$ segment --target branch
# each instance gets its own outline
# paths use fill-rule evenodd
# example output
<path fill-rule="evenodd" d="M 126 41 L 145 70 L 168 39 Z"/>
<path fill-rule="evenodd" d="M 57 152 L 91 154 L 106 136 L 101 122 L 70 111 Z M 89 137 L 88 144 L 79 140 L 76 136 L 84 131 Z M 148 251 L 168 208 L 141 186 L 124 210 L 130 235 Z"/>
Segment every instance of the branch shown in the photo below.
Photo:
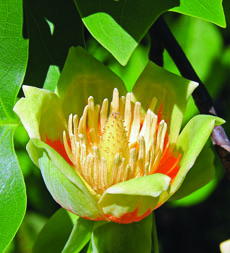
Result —
<path fill-rule="evenodd" d="M 198 76 L 178 43 L 173 35 L 162 17 L 160 17 L 154 24 L 152 28 L 155 34 L 157 34 L 160 41 L 164 48 L 166 49 L 176 65 L 182 76 L 188 79 L 198 82 L 199 86 L 197 87 L 193 93 L 193 97 L 196 105 L 199 110 L 201 114 L 209 114 L 217 116 L 216 111 L 214 107 L 212 99 L 207 90 L 205 86 L 202 82 Z M 226 170 L 229 179 L 230 181 L 230 142 L 222 126 L 216 126 L 213 131 L 211 137 L 212 141 L 221 160 Z"/>

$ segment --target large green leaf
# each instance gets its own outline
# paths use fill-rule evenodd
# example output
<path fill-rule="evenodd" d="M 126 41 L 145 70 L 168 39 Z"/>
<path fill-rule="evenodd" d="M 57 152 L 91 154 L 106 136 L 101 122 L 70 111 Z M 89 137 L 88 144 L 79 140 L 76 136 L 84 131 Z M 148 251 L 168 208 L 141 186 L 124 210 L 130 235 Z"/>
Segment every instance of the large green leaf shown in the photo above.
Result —
<path fill-rule="evenodd" d="M 221 34 L 219 29 L 214 25 L 205 21 L 191 17 L 187 16 L 182 16 L 176 20 L 168 20 L 168 24 L 174 35 L 197 73 L 203 82 L 207 81 L 208 76 L 213 72 L 216 74 L 216 67 L 214 72 L 212 69 L 217 66 L 213 66 L 215 62 L 222 53 L 223 49 L 223 44 Z M 173 72 L 179 75 L 179 72 L 176 67 L 175 63 L 172 61 L 167 52 L 164 52 L 164 67 L 168 70 Z M 220 82 L 217 83 L 220 84 Z M 206 84 L 209 85 L 209 83 Z"/>
<path fill-rule="evenodd" d="M 162 13 L 169 9 L 179 5 L 179 0 L 145 0 L 141 1 L 137 0 L 121 0 L 117 1 L 111 0 L 74 0 L 84 23 L 87 28 L 96 40 L 104 46 L 122 65 L 126 65 L 135 48 L 156 19 Z"/>
<path fill-rule="evenodd" d="M 151 243 L 152 219 L 152 215 L 148 216 L 139 222 L 134 222 L 130 224 L 120 224 L 111 222 L 100 225 L 101 224 L 96 224 L 95 228 L 93 232 L 92 240 L 93 252 L 96 253 L 124 253 L 122 252 L 131 253 L 151 253 Z"/>
<path fill-rule="evenodd" d="M 177 19 L 170 20 L 170 16 L 172 15 L 168 15 L 168 25 L 188 58 L 199 77 L 205 83 L 207 88 L 209 92 L 213 98 L 217 97 L 220 90 L 220 85 L 223 84 L 226 77 L 226 72 L 221 63 L 220 60 L 223 55 L 223 43 L 220 31 L 215 25 L 207 22 L 203 20 L 187 16 L 181 16 Z M 187 105 L 184 117 L 184 123 L 185 123 L 196 114 L 198 114 L 198 110 L 192 98 L 190 98 Z M 164 53 L 164 68 L 172 72 L 180 75 L 179 71 L 167 52 L 166 50 Z"/>
<path fill-rule="evenodd" d="M 26 200 L 25 187 L 23 179 L 13 146 L 13 135 L 15 130 L 19 123 L 12 109 L 16 99 L 17 94 L 24 76 L 27 60 L 27 54 L 28 42 L 24 41 L 22 37 L 22 1 L 18 0 L 14 0 L 10 1 L 0 1 L 0 56 L 1 54 L 0 63 L 0 197 L 0 248 L 0 252 L 3 252 L 5 248 L 13 238 L 24 216 L 26 207 Z"/>
<path fill-rule="evenodd" d="M 52 216 L 43 228 L 39 234 L 33 248 L 33 253 L 54 253 L 61 252 L 73 228 L 73 225 L 79 217 L 61 208 Z"/>
<path fill-rule="evenodd" d="M 173 11 L 181 13 L 187 15 L 203 19 L 210 22 L 214 23 L 222 27 L 226 27 L 225 15 L 224 14 L 222 4 L 222 0 L 191 0 L 193 1 L 185 0 L 180 0 L 180 5 L 179 7 L 175 7 L 171 10 Z"/>

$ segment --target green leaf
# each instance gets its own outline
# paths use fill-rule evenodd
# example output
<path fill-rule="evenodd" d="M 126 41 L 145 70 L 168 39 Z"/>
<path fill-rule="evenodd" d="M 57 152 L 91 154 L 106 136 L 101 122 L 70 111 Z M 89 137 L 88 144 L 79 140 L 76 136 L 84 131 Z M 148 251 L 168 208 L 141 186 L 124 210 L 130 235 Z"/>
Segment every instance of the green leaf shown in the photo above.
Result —
<path fill-rule="evenodd" d="M 93 252 L 96 253 L 109 253 L 107 252 L 114 253 L 151 253 L 151 245 L 152 219 L 152 215 L 148 216 L 139 222 L 134 222 L 130 224 L 120 224 L 111 222 L 100 226 L 100 224 L 96 226 L 93 232 L 92 240 Z"/>
<path fill-rule="evenodd" d="M 13 146 L 13 135 L 15 130 L 19 123 L 12 109 L 16 99 L 16 97 L 23 79 L 27 62 L 27 58 L 28 42 L 22 39 L 22 1 L 18 0 L 10 1 L 0 1 L 0 55 L 1 55 L 0 62 L 0 196 L 0 234 L 0 251 L 2 253 L 14 236 L 20 225 L 25 213 L 26 205 L 26 198 L 25 187 L 23 179 Z"/>
<path fill-rule="evenodd" d="M 176 7 L 175 7 L 170 11 L 173 11 L 187 15 L 203 19 L 204 20 L 214 23 L 222 27 L 226 27 L 225 15 L 224 14 L 222 4 L 222 0 L 195 0 L 191 1 L 185 0 L 180 0 L 180 6 Z"/>
<path fill-rule="evenodd" d="M 73 229 L 71 234 L 62 252 L 65 253 L 78 253 L 88 242 L 90 240 L 93 229 L 94 221 L 87 220 L 82 218 L 78 218 L 76 222 Z"/>
<path fill-rule="evenodd" d="M 173 22 L 170 20 L 167 22 L 174 35 L 200 78 L 206 85 L 210 92 L 213 88 L 212 83 L 210 84 L 211 78 L 213 79 L 216 74 L 216 62 L 223 52 L 223 43 L 220 31 L 216 26 L 212 24 L 199 19 L 187 16 L 180 16 L 177 20 Z M 166 51 L 164 54 L 164 67 L 168 70 L 173 72 L 179 74 L 175 64 L 170 57 Z M 218 88 L 221 82 L 218 79 Z M 212 95 L 215 95 L 215 92 L 212 92 Z M 210 74 L 213 76 L 209 78 Z"/>
<path fill-rule="evenodd" d="M 209 92 L 213 98 L 217 97 L 220 90 L 220 85 L 223 84 L 226 77 L 226 72 L 223 66 L 220 61 L 220 59 L 223 55 L 223 43 L 220 31 L 215 25 L 199 19 L 187 16 L 182 15 L 177 19 L 171 19 L 173 13 L 169 13 L 167 23 L 192 65 L 201 80 L 205 83 L 207 88 Z M 199 112 L 192 98 L 190 98 L 187 104 L 185 113 L 183 123 L 185 123 L 195 115 L 199 113 Z M 175 64 L 167 52 L 166 50 L 164 53 L 164 68 L 170 71 L 179 75 L 180 74 Z"/>
<path fill-rule="evenodd" d="M 62 252 L 62 250 L 73 228 L 73 225 L 79 217 L 75 215 L 71 215 L 71 217 L 69 212 L 61 208 L 50 218 L 39 234 L 34 244 L 33 251 L 33 253 L 42 253 L 40 252 L 49 253 L 53 253 Z"/>
<path fill-rule="evenodd" d="M 214 162 L 214 154 L 212 150 L 207 146 L 205 146 L 199 155 L 194 165 L 191 169 L 186 176 L 186 177 L 178 191 L 169 199 L 173 201 L 176 200 L 183 198 L 188 195 L 202 187 L 208 183 L 213 179 L 215 173 Z"/>
<path fill-rule="evenodd" d="M 108 188 L 103 194 L 98 203 L 101 208 L 105 214 L 114 216 L 122 219 L 122 216 L 137 210 L 138 211 L 134 219 L 140 217 L 156 207 L 161 196 L 164 193 L 169 189 L 170 183 L 171 178 L 165 175 L 161 174 L 153 174 L 153 175 L 136 178 L 114 185 Z"/>
<path fill-rule="evenodd" d="M 84 23 L 87 28 L 94 37 L 100 43 L 123 65 L 126 65 L 135 48 L 159 15 L 169 9 L 179 5 L 179 0 L 151 0 L 153 1 L 145 0 L 141 1 L 137 0 L 121 0 L 117 1 L 111 0 L 74 0 Z"/>
<path fill-rule="evenodd" d="M 79 45 L 84 46 L 84 41 L 83 30 L 84 26 L 72 0 L 66 1 L 46 0 L 48 1 L 32 0 L 24 0 L 24 11 L 25 15 L 24 24 L 24 36 L 28 37 L 30 42 L 28 66 L 24 82 L 24 84 L 36 86 L 42 88 L 50 65 L 58 66 L 61 70 L 63 67 L 70 47 Z"/>
<path fill-rule="evenodd" d="M 6 125 L 0 127 L 0 151 L 1 149 L 0 158 L 1 163 L 0 168 L 0 196 L 1 194 L 0 203 L 0 229 L 1 233 L 0 240 L 0 252 L 3 252 L 5 248 L 13 238 L 19 227 L 25 214 L 26 208 L 26 197 L 25 186 L 23 178 L 13 146 L 13 137 L 15 126 Z"/>
<path fill-rule="evenodd" d="M 180 169 L 172 185 L 170 190 L 172 195 L 177 190 L 182 183 L 186 175 L 193 165 L 204 145 L 207 141 L 215 125 L 219 125 L 224 123 L 225 121 L 217 117 L 212 116 L 208 115 L 198 115 L 191 119 L 181 132 L 178 138 L 176 145 L 177 150 L 183 155 L 179 164 L 180 165 Z"/>

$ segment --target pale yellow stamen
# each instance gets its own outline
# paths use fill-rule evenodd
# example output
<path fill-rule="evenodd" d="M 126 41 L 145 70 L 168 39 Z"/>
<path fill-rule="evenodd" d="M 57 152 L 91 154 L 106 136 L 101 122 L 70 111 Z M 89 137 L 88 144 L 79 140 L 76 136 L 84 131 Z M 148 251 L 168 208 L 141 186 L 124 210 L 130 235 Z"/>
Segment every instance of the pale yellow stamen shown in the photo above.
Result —
<path fill-rule="evenodd" d="M 102 107 L 100 113 L 100 125 L 102 130 L 103 130 L 107 119 L 108 109 L 108 99 L 104 99 L 103 104 L 102 102 Z"/>
<path fill-rule="evenodd" d="M 68 135 L 64 130 L 63 135 L 63 140 L 66 152 L 76 170 L 97 193 L 101 194 L 110 186 L 136 177 L 145 176 L 154 173 L 158 165 L 164 149 L 167 130 L 167 126 L 166 122 L 162 120 L 158 124 L 158 116 L 154 113 L 157 103 L 157 99 L 153 98 L 149 108 L 144 116 L 141 113 L 141 105 L 139 102 L 133 103 L 131 99 L 131 92 L 125 96 L 119 97 L 118 89 L 114 89 L 112 101 L 109 108 L 109 100 L 105 98 L 101 106 L 95 105 L 93 97 L 88 97 L 88 105 L 85 106 L 83 113 L 79 121 L 77 115 L 70 115 L 68 121 Z"/>

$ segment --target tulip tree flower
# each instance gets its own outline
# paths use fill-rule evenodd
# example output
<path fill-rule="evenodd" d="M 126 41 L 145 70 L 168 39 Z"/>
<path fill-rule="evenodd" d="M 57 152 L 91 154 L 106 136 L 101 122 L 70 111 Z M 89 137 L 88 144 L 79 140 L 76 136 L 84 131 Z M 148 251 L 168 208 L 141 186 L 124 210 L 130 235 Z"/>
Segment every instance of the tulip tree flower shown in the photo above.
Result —
<path fill-rule="evenodd" d="M 27 148 L 29 154 L 34 163 L 40 168 L 46 185 L 55 200 L 64 208 L 86 219 L 112 221 L 119 223 L 130 223 L 139 221 L 165 202 L 178 190 L 187 174 L 192 167 L 215 125 L 222 124 L 223 120 L 213 116 L 203 115 L 196 116 L 181 130 L 183 115 L 187 101 L 197 84 L 168 72 L 154 64 L 149 62 L 137 81 L 131 93 L 127 91 L 124 84 L 115 74 L 81 48 L 71 48 L 65 65 L 54 93 L 47 90 L 27 86 L 23 86 L 25 97 L 19 100 L 13 109 L 20 118 L 30 138 Z"/>

